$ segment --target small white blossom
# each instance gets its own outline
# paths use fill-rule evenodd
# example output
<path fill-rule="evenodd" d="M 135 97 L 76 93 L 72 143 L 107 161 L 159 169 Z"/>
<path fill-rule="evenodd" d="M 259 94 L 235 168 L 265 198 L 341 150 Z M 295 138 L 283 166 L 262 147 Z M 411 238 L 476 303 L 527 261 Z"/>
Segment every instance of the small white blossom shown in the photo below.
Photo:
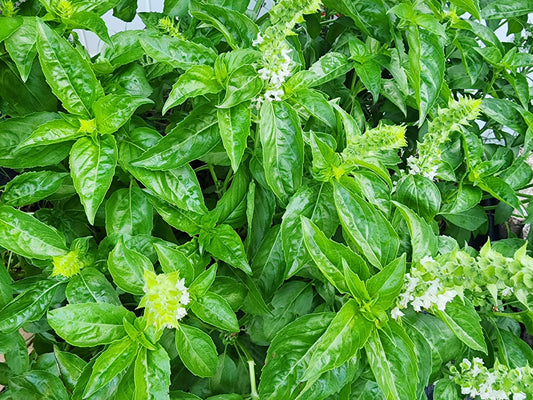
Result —
<path fill-rule="evenodd" d="M 405 315 L 398 307 L 395 307 L 395 308 L 391 310 L 391 317 L 396 320 L 397 320 L 401 317 Z"/>
<path fill-rule="evenodd" d="M 264 38 L 262 37 L 261 32 L 258 32 L 257 38 L 251 42 L 254 47 L 256 47 L 260 44 L 264 42 Z"/>
<path fill-rule="evenodd" d="M 513 400 L 525 400 L 527 397 L 525 393 L 521 392 L 517 393 L 516 392 L 513 396 Z"/>

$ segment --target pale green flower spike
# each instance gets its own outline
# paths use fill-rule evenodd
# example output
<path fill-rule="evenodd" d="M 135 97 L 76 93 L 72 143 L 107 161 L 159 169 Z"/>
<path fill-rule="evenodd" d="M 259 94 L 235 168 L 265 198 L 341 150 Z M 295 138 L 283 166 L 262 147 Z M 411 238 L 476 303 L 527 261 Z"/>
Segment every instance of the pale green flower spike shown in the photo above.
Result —
<path fill-rule="evenodd" d="M 187 314 L 185 306 L 190 302 L 189 292 L 184 284 L 185 280 L 179 278 L 179 272 L 164 273 L 157 275 L 152 271 L 146 270 L 144 272 L 145 285 L 143 290 L 146 293 L 139 304 L 139 308 L 145 308 L 145 317 L 148 325 L 154 325 L 158 331 L 164 327 L 173 328 L 177 328 L 181 319 Z"/>
<path fill-rule="evenodd" d="M 1 13 L 0 14 L 5 16 L 6 17 L 11 17 L 15 15 L 17 11 L 16 10 L 15 6 L 12 1 L 6 0 L 8 1 L 0 1 L 0 9 Z"/>
<path fill-rule="evenodd" d="M 284 93 L 282 85 L 291 74 L 292 66 L 292 61 L 290 55 L 292 50 L 284 39 L 293 33 L 293 29 L 296 24 L 303 22 L 303 15 L 316 12 L 320 6 L 320 1 L 314 0 L 282 0 L 275 5 L 270 12 L 271 21 L 272 25 L 267 28 L 264 33 L 259 32 L 257 39 L 252 43 L 261 50 L 263 57 L 263 68 L 258 70 L 259 76 L 265 81 L 266 92 L 255 100 L 259 106 L 264 100 L 271 101 L 279 101 Z"/>
<path fill-rule="evenodd" d="M 66 254 L 67 255 L 53 257 L 53 269 L 52 276 L 61 275 L 65 277 L 70 277 L 75 275 L 79 273 L 84 266 L 84 262 L 80 259 L 78 250 L 74 250 Z"/>
<path fill-rule="evenodd" d="M 464 97 L 457 101 L 450 101 L 448 107 L 449 108 L 439 109 L 435 118 L 428 124 L 428 131 L 422 142 L 418 144 L 418 157 L 411 156 L 407 160 L 408 169 L 409 173 L 422 175 L 432 180 L 435 178 L 439 165 L 441 162 L 442 146 L 449 138 L 451 132 L 460 130 L 463 126 L 468 125 L 470 121 L 475 120 L 478 116 L 480 112 L 481 100 L 476 100 Z"/>
<path fill-rule="evenodd" d="M 353 142 L 349 143 L 343 153 L 345 161 L 349 162 L 350 158 L 364 159 L 366 157 L 372 156 L 383 150 L 388 150 L 397 149 L 406 146 L 405 135 L 405 127 L 403 126 L 379 124 L 377 127 L 366 131 L 365 134 L 355 138 Z"/>

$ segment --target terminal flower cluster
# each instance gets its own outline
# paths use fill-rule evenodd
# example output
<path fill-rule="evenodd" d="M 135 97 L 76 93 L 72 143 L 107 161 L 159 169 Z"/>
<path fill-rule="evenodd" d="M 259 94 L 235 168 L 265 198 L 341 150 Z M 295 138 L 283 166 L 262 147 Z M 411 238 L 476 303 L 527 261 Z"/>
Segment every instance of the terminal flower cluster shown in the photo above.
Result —
<path fill-rule="evenodd" d="M 471 121 L 476 119 L 480 112 L 481 100 L 476 100 L 464 97 L 457 101 L 450 101 L 448 107 L 443 109 L 439 109 L 436 116 L 428 125 L 428 130 L 421 143 L 418 144 L 418 157 L 413 156 L 407 157 L 407 169 L 410 174 L 422 175 L 432 180 L 436 177 L 439 167 L 442 162 L 442 148 L 445 142 L 449 140 L 450 134 L 455 131 L 459 131 Z"/>
<path fill-rule="evenodd" d="M 189 304 L 190 298 L 188 290 L 185 286 L 185 280 L 180 278 L 178 272 L 165 273 L 157 275 L 152 271 L 146 270 L 144 272 L 145 285 L 144 290 L 145 294 L 140 303 L 139 308 L 145 308 L 145 317 L 149 325 L 154 325 L 158 331 L 164 327 L 171 328 L 177 328 L 180 320 L 187 314 L 185 306 Z"/>
<path fill-rule="evenodd" d="M 449 367 L 453 375 L 451 377 L 461 388 L 461 393 L 469 396 L 473 399 L 490 400 L 524 400 L 528 398 L 526 393 L 531 393 L 533 389 L 533 368 L 527 365 L 526 366 L 512 369 L 496 361 L 494 367 L 490 370 L 484 365 L 484 361 L 480 358 L 475 357 L 471 360 L 465 359 L 459 364 L 459 368 L 453 365 Z"/>
<path fill-rule="evenodd" d="M 263 33 L 259 33 L 257 38 L 253 43 L 262 53 L 262 67 L 258 71 L 260 77 L 265 83 L 266 89 L 262 97 L 256 99 L 256 103 L 260 104 L 264 101 L 280 101 L 284 93 L 282 85 L 291 74 L 293 65 L 291 54 L 292 50 L 286 40 L 286 37 L 293 34 L 293 29 L 296 24 L 303 22 L 303 15 L 313 13 L 319 9 L 320 1 L 316 0 L 300 0 L 296 1 L 286 0 L 282 0 L 276 4 L 270 12 L 271 24 Z"/>
<path fill-rule="evenodd" d="M 503 306 L 502 299 L 508 300 L 513 295 L 525 306 L 529 306 L 527 297 L 533 288 L 533 258 L 527 255 L 525 246 L 518 250 L 512 258 L 504 256 L 492 248 L 489 241 L 481 250 L 478 256 L 474 257 L 465 251 L 457 250 L 447 254 L 441 255 L 436 258 L 426 257 L 412 267 L 411 271 L 405 275 L 405 282 L 403 290 L 398 298 L 396 306 L 390 314 L 394 319 L 403 316 L 402 309 L 412 306 L 415 311 L 438 309 L 444 311 L 447 304 L 459 295 L 462 299 L 467 295 L 475 306 L 485 306 L 492 302 L 497 309 Z"/>
<path fill-rule="evenodd" d="M 85 264 L 84 260 L 80 257 L 80 253 L 78 249 L 74 249 L 76 250 L 71 251 L 64 255 L 60 256 L 53 257 L 53 269 L 52 276 L 56 276 L 60 275 L 66 277 L 71 277 L 79 273 Z"/>

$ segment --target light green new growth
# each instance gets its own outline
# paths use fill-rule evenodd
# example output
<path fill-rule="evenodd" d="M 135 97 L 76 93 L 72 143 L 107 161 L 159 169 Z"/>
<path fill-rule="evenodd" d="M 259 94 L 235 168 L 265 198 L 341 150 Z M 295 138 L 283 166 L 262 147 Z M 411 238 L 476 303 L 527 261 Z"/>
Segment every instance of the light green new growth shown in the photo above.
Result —
<path fill-rule="evenodd" d="M 11 17 L 15 15 L 16 13 L 16 9 L 12 1 L 8 0 L 2 0 L 4 1 L 0 1 L 0 14 L 6 17 Z"/>
<path fill-rule="evenodd" d="M 53 269 L 52 276 L 61 275 L 65 277 L 70 277 L 75 275 L 79 273 L 84 266 L 84 262 L 80 257 L 79 250 L 75 250 L 71 251 L 65 255 L 53 257 Z"/>
<path fill-rule="evenodd" d="M 442 146 L 449 138 L 451 132 L 461 130 L 463 126 L 468 125 L 470 121 L 475 120 L 478 116 L 480 111 L 481 101 L 465 97 L 457 101 L 450 101 L 447 108 L 439 109 L 435 118 L 429 123 L 427 132 L 422 142 L 418 144 L 418 158 L 412 156 L 407 159 L 409 173 L 422 175 L 430 179 L 434 179 L 441 161 L 442 150 Z"/>
<path fill-rule="evenodd" d="M 161 18 L 158 23 L 158 27 L 161 31 L 170 36 L 175 37 L 180 39 L 184 39 L 184 38 L 179 29 L 179 21 L 176 25 L 174 22 L 171 18 L 167 16 L 168 17 Z"/>

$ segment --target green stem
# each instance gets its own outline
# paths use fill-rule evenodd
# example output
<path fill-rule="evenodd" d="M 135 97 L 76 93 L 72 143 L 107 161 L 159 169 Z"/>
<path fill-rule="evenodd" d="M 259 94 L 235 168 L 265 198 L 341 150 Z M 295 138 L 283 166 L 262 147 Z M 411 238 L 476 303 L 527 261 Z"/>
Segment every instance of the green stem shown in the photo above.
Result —
<path fill-rule="evenodd" d="M 208 168 L 212 177 L 215 186 L 215 190 L 218 195 L 220 190 L 219 185 L 218 178 L 212 164 L 208 164 Z"/>
<path fill-rule="evenodd" d="M 255 19 L 257 20 L 259 16 L 259 14 L 264 4 L 264 0 L 257 0 L 253 10 L 253 15 L 255 15 Z"/>
<path fill-rule="evenodd" d="M 256 380 L 255 373 L 255 362 L 253 358 L 246 347 L 238 340 L 235 343 L 239 349 L 239 350 L 243 352 L 247 359 L 249 369 L 250 381 L 251 389 L 250 398 L 253 399 L 259 400 L 259 396 L 257 390 Z"/>

